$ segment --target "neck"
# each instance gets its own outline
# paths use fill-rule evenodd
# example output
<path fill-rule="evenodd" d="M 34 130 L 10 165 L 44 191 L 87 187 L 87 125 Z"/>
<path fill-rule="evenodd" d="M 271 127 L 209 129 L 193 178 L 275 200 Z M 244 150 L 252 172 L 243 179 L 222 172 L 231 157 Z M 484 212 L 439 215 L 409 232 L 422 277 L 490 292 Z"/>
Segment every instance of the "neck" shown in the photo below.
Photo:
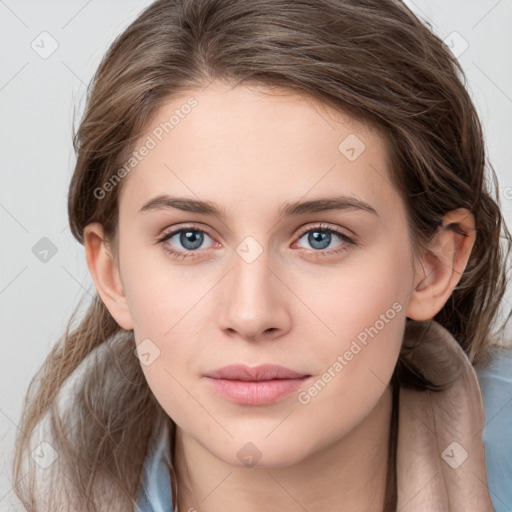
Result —
<path fill-rule="evenodd" d="M 384 509 L 388 466 L 389 442 L 392 408 L 392 389 L 387 387 L 376 406 L 353 430 L 333 444 L 308 456 L 292 466 L 271 469 L 245 468 L 236 467 L 226 463 L 215 456 L 178 427 L 176 433 L 174 458 L 178 485 L 178 512 L 192 511 L 209 512 L 260 511 L 265 504 L 272 503 L 272 508 L 287 510 L 293 509 L 320 512 L 327 510 L 344 510 L 355 512 Z"/>

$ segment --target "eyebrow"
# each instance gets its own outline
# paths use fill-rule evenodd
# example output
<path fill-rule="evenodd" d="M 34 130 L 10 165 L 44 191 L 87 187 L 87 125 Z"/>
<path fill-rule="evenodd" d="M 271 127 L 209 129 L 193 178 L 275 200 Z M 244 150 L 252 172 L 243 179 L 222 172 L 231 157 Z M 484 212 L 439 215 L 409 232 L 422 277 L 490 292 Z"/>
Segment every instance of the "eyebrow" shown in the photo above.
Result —
<path fill-rule="evenodd" d="M 281 207 L 279 213 L 281 217 L 286 217 L 299 215 L 309 213 L 316 213 L 331 210 L 361 210 L 372 214 L 378 216 L 377 211 L 369 204 L 355 197 L 342 195 L 321 198 L 305 201 L 286 202 Z M 142 206 L 138 212 L 139 213 L 156 210 L 174 209 L 201 214 L 209 215 L 224 219 L 227 217 L 225 210 L 213 202 L 193 199 L 184 197 L 173 197 L 165 194 L 161 194 L 151 199 Z"/>

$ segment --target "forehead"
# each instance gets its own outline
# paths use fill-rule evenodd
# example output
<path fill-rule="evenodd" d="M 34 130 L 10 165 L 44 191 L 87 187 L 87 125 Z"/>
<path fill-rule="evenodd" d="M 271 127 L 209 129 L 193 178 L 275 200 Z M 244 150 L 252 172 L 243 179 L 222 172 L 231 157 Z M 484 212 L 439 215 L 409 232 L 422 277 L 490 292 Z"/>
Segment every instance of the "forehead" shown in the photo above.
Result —
<path fill-rule="evenodd" d="M 257 201 L 258 207 L 289 199 L 335 192 L 357 195 L 363 193 L 379 207 L 397 197 L 389 177 L 387 143 L 377 131 L 360 123 L 348 115 L 292 91 L 281 89 L 212 83 L 205 89 L 185 92 L 166 101 L 148 123 L 145 131 L 135 145 L 135 151 L 147 148 L 126 177 L 120 199 L 121 203 L 141 206 L 150 196 L 165 193 L 211 198 L 238 207 Z"/>

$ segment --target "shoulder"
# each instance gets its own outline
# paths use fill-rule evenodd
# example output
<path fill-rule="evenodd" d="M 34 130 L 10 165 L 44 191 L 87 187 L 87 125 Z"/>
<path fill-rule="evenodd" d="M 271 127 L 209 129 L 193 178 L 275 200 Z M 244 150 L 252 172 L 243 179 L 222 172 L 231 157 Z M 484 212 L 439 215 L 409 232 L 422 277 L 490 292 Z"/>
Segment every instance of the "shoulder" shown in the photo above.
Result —
<path fill-rule="evenodd" d="M 491 498 L 497 512 L 512 510 L 512 439 L 512 347 L 501 348 L 493 346 L 491 357 L 488 363 L 480 367 L 475 368 L 481 387 L 485 414 L 485 423 L 483 435 L 485 450 L 488 485 Z"/>

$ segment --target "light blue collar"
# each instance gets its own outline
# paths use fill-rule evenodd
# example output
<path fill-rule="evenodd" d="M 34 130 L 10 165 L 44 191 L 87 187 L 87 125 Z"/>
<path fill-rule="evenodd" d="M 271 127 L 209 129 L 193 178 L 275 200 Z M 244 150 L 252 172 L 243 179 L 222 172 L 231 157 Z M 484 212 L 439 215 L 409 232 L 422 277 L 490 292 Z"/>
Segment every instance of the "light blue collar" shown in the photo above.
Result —
<path fill-rule="evenodd" d="M 137 506 L 134 512 L 176 512 L 172 502 L 172 493 L 171 489 L 169 468 L 170 460 L 170 444 L 169 427 L 168 422 L 164 422 L 151 441 L 143 472 L 141 488 L 137 501 Z"/>

